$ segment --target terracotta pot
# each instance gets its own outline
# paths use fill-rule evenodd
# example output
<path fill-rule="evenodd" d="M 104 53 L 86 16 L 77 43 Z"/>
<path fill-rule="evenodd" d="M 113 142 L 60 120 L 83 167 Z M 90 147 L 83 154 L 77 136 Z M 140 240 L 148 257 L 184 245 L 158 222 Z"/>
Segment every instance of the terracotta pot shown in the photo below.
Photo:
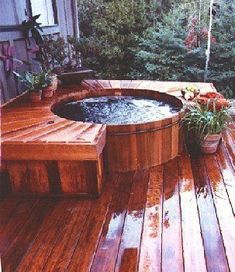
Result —
<path fill-rule="evenodd" d="M 40 91 L 32 91 L 28 93 L 28 97 L 29 101 L 34 103 L 35 102 L 40 102 L 41 100 L 42 94 L 42 90 L 38 90 Z"/>
<path fill-rule="evenodd" d="M 200 149 L 202 153 L 207 154 L 212 154 L 216 152 L 220 141 L 222 136 L 221 132 L 220 134 L 215 134 L 206 136 L 200 143 Z"/>
<path fill-rule="evenodd" d="M 53 75 L 51 76 L 52 80 L 51 85 L 50 85 L 47 87 L 43 89 L 42 94 L 43 98 L 53 97 L 51 96 L 53 96 L 55 91 L 56 91 L 58 84 L 58 82 L 57 75 Z"/>

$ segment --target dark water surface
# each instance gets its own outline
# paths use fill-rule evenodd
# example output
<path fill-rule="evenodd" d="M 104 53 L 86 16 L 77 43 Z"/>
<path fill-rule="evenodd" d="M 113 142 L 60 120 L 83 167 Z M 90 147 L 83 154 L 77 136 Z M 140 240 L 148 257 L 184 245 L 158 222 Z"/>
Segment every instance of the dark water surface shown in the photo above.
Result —
<path fill-rule="evenodd" d="M 103 96 L 101 97 L 95 97 L 71 102 L 61 105 L 56 109 L 55 113 L 61 117 L 66 118 L 71 120 L 104 124 L 132 124 L 150 122 L 169 117 L 174 113 L 178 112 L 182 108 L 176 107 L 165 102 L 147 98 L 143 97 L 125 96 Z"/>

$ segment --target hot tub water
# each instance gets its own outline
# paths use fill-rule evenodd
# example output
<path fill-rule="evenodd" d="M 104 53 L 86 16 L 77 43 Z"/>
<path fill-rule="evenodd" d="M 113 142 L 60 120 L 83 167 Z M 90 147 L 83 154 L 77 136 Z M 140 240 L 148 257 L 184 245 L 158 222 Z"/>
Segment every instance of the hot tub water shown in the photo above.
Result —
<path fill-rule="evenodd" d="M 60 116 L 71 120 L 104 124 L 112 125 L 121 124 L 134 124 L 150 122 L 170 117 L 175 113 L 177 113 L 181 108 L 159 100 L 144 97 L 132 96 L 102 96 L 98 97 L 94 97 L 70 102 L 64 104 L 57 108 L 56 113 Z"/>

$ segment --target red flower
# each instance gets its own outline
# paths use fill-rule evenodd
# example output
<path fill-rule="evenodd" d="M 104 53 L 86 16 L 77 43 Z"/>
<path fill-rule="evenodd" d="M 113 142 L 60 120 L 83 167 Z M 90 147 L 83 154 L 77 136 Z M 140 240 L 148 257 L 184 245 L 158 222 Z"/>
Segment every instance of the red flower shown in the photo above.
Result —
<path fill-rule="evenodd" d="M 224 96 L 218 93 L 212 92 L 207 92 L 209 93 L 199 95 L 196 99 L 196 103 L 197 102 L 201 105 L 205 106 L 207 105 L 210 111 L 214 110 L 214 108 L 218 111 L 223 110 L 221 109 L 229 107 L 229 101 L 223 97 Z"/>

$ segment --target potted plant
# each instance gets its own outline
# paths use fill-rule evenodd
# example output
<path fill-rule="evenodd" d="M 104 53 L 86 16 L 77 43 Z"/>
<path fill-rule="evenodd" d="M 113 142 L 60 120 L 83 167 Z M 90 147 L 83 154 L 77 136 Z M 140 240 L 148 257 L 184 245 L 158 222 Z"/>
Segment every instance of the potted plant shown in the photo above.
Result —
<path fill-rule="evenodd" d="M 50 37 L 46 37 L 43 44 L 40 48 L 40 52 L 37 55 L 38 60 L 40 61 L 44 69 L 50 70 L 54 73 L 57 74 L 59 79 L 64 83 L 79 83 L 85 78 L 87 78 L 93 75 L 93 71 L 82 66 L 81 57 L 81 50 L 85 47 L 80 40 L 73 38 L 69 37 L 67 42 L 61 37 L 54 39 Z"/>
<path fill-rule="evenodd" d="M 47 98 L 52 97 L 57 89 L 58 83 L 58 79 L 56 74 L 54 74 L 44 73 L 45 81 L 47 84 L 47 86 L 42 89 L 42 96 L 43 98 Z"/>
<path fill-rule="evenodd" d="M 28 96 L 31 102 L 37 102 L 41 101 L 42 94 L 42 90 L 47 87 L 51 84 L 51 80 L 47 72 L 42 71 L 38 73 L 32 73 L 27 71 L 23 74 L 22 75 L 18 73 L 14 72 L 14 73 L 19 80 L 19 81 L 23 83 L 26 89 L 29 93 L 29 96 Z"/>
<path fill-rule="evenodd" d="M 219 99 L 209 99 L 205 105 L 205 103 L 201 104 L 197 102 L 193 105 L 189 106 L 188 112 L 186 114 L 183 121 L 186 127 L 187 132 L 190 137 L 194 136 L 195 142 L 199 144 L 201 152 L 205 154 L 211 154 L 216 152 L 218 146 L 222 136 L 222 132 L 227 126 L 230 120 L 229 109 L 226 99 L 223 104 Z"/>

